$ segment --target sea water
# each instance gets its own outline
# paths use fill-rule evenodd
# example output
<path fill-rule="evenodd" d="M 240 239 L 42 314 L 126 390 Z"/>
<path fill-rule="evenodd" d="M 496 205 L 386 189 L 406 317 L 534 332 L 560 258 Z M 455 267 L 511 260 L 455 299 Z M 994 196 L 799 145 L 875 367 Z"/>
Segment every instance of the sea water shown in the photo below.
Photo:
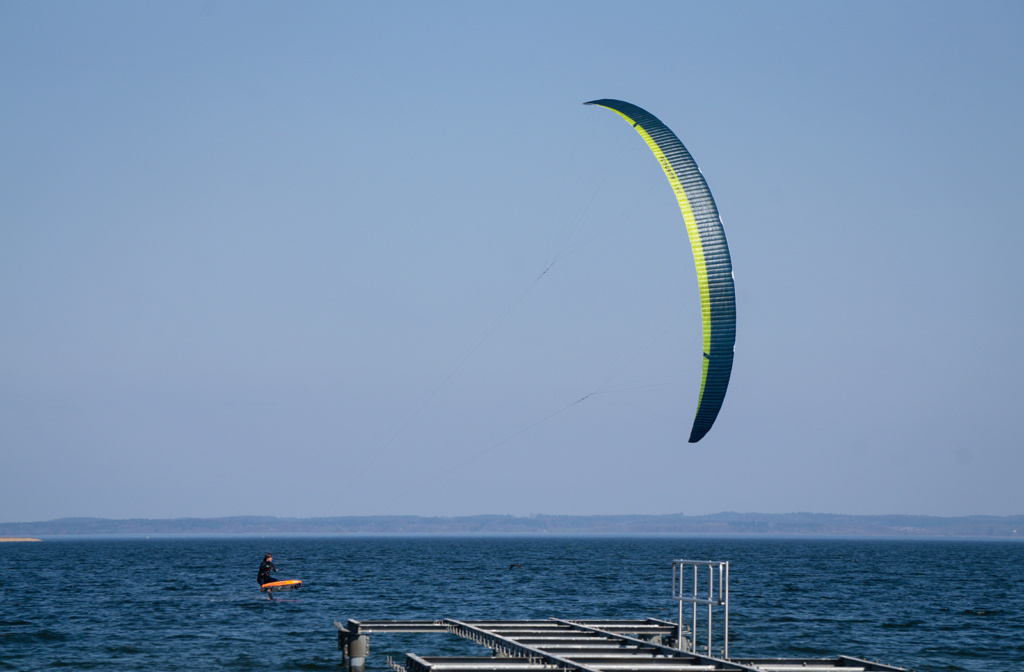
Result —
<path fill-rule="evenodd" d="M 671 592 L 672 559 L 729 560 L 730 564 L 730 654 L 734 657 L 826 657 L 849 654 L 927 672 L 958 670 L 1024 672 L 1024 543 L 989 541 L 652 537 L 291 537 L 137 538 L 47 539 L 40 543 L 0 543 L 0 670 L 86 669 L 99 670 L 340 670 L 333 620 L 359 619 L 678 618 Z M 371 635 L 367 670 L 386 670 L 387 654 L 402 662 L 407 651 L 427 655 L 487 655 L 478 645 L 445 635 Z M 257 590 L 256 571 L 265 552 L 272 552 L 281 578 L 302 578 L 305 586 L 271 601 Z"/>

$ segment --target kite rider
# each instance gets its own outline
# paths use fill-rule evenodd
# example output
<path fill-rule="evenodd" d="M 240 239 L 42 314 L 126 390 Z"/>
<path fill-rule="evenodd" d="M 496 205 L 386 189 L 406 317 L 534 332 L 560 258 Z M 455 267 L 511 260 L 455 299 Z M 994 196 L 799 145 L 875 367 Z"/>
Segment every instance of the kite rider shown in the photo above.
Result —
<path fill-rule="evenodd" d="M 257 578 L 257 582 L 261 586 L 266 583 L 275 581 L 275 579 L 271 577 L 270 573 L 278 571 L 273 562 L 273 557 L 271 553 L 266 553 L 264 558 L 259 567 Z"/>

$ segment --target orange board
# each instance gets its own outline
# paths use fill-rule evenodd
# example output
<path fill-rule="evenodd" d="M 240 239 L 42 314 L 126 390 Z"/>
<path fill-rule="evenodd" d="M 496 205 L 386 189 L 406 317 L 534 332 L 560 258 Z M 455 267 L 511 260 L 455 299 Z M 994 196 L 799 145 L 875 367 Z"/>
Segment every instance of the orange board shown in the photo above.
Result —
<path fill-rule="evenodd" d="M 289 590 L 300 588 L 302 584 L 302 580 L 284 580 L 282 581 L 275 581 L 262 584 L 260 588 L 261 592 Z"/>

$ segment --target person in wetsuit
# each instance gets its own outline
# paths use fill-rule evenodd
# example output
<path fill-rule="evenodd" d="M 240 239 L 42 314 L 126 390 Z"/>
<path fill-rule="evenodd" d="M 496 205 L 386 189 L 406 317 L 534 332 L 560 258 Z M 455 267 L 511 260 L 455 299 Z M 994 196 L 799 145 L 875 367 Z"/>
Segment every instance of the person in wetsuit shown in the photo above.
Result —
<path fill-rule="evenodd" d="M 266 583 L 272 582 L 277 580 L 271 577 L 270 573 L 278 571 L 273 562 L 273 557 L 271 553 L 267 553 L 264 558 L 259 567 L 257 578 L 257 582 L 261 586 Z"/>

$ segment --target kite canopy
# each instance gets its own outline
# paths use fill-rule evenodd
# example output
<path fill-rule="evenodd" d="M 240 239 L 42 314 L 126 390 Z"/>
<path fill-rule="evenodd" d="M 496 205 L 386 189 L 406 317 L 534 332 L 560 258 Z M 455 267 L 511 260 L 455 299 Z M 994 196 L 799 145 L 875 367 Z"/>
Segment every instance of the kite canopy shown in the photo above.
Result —
<path fill-rule="evenodd" d="M 699 399 L 689 442 L 696 443 L 710 430 L 721 409 L 731 375 L 735 341 L 735 296 L 731 262 L 723 226 L 711 193 L 700 171 L 688 151 L 671 130 L 650 113 L 630 103 L 611 99 L 602 99 L 585 103 L 607 108 L 617 113 L 634 127 L 656 156 L 672 187 L 684 219 L 694 256 L 701 300 L 703 331 L 703 363 Z"/>

